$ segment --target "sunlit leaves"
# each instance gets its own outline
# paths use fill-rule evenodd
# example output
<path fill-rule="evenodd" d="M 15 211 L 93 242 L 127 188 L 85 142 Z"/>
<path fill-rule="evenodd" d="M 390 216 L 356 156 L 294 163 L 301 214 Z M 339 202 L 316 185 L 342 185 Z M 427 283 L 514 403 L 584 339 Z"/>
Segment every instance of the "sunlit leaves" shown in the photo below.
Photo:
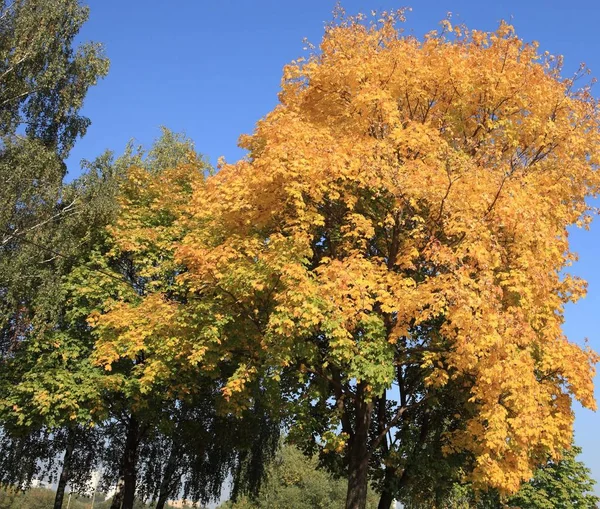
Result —
<path fill-rule="evenodd" d="M 422 392 L 413 394 L 416 400 L 459 379 L 470 403 L 461 427 L 447 436 L 446 451 L 468 451 L 473 459 L 474 483 L 514 491 L 544 453 L 556 454 L 571 441 L 570 395 L 593 409 L 592 373 L 596 356 L 567 341 L 561 330 L 563 305 L 584 295 L 584 285 L 561 273 L 572 259 L 565 228 L 582 220 L 590 211 L 585 198 L 598 192 L 599 135 L 597 105 L 586 86 L 576 91 L 572 80 L 560 78 L 561 60 L 538 52 L 536 44 L 525 44 L 505 22 L 493 34 L 454 28 L 447 21 L 441 33 L 432 32 L 422 41 L 403 35 L 396 25 L 400 12 L 368 25 L 363 18 L 348 18 L 327 28 L 320 50 L 285 67 L 279 106 L 258 123 L 254 133 L 240 140 L 251 156 L 236 164 L 224 164 L 190 200 L 186 225 L 189 231 L 176 250 L 176 258 L 189 268 L 184 281 L 199 292 L 215 292 L 240 323 L 252 363 L 268 362 L 283 366 L 303 361 L 306 371 L 351 388 L 353 383 L 365 383 L 375 398 L 393 383 L 398 365 L 421 368 Z M 240 389 L 245 375 L 239 373 L 226 388 L 228 394 Z M 240 341 L 224 330 L 224 344 Z"/>

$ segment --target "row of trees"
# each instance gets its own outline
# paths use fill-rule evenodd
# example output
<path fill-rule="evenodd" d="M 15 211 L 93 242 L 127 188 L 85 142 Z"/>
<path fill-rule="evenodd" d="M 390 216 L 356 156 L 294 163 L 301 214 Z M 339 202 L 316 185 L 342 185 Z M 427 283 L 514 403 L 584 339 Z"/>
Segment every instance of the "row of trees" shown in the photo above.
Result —
<path fill-rule="evenodd" d="M 58 482 L 55 506 L 61 508 L 65 488 L 88 491 L 93 472 L 103 469 L 102 490 L 117 489 L 112 508 L 132 507 L 136 495 L 145 500 L 155 500 L 159 508 L 179 493 L 192 500 L 205 502 L 219 498 L 223 481 L 234 473 L 237 481 L 254 487 L 252 476 L 261 477 L 262 463 L 274 450 L 279 437 L 279 425 L 268 412 L 256 406 L 234 413 L 218 407 L 219 379 L 175 369 L 170 379 L 149 388 L 147 371 L 158 359 L 150 348 L 139 349 L 107 370 L 96 360 L 103 354 L 89 319 L 122 301 L 142 298 L 148 286 L 163 289 L 171 286 L 176 268 L 168 255 L 159 267 L 151 251 L 120 251 L 116 236 L 107 227 L 123 220 L 131 227 L 141 227 L 132 216 L 142 214 L 144 219 L 169 228 L 173 221 L 166 208 L 177 205 L 163 188 L 177 193 L 202 176 L 206 164 L 198 159 L 190 142 L 167 131 L 147 156 L 132 150 L 114 161 L 109 153 L 88 164 L 85 175 L 62 188 L 59 209 L 63 203 L 73 204 L 74 213 L 57 212 L 59 219 L 43 229 L 48 240 L 19 237 L 39 258 L 18 276 L 36 278 L 37 283 L 26 296 L 32 299 L 31 315 L 18 318 L 26 321 L 24 337 L 12 336 L 4 357 L 0 384 L 4 433 L 1 439 L 6 455 L 0 466 L 5 484 L 27 486 L 35 476 Z M 147 208 L 154 199 L 165 200 L 164 207 Z M 151 174 L 159 180 L 157 187 L 149 186 Z M 244 468 L 247 461 L 253 461 L 252 470 Z M 221 369 L 227 374 L 226 361 Z"/>
<path fill-rule="evenodd" d="M 257 124 L 254 134 L 240 139 L 249 156 L 214 173 L 187 138 L 166 131 L 147 154 L 131 147 L 118 159 L 107 153 L 86 165 L 83 177 L 65 185 L 63 159 L 88 122 L 76 114 L 88 86 L 105 74 L 108 63 L 96 45 L 71 50 L 72 39 L 88 13 L 73 0 L 22 1 L 3 4 L 2 29 L 7 101 L 2 103 L 5 135 L 0 170 L 9 187 L 2 207 L 0 367 L 1 483 L 26 487 L 36 475 L 57 478 L 56 508 L 61 507 L 67 484 L 84 491 L 93 472 L 102 468 L 104 488 L 115 487 L 112 508 L 132 509 L 136 496 L 162 507 L 172 495 L 203 502 L 219 498 L 224 480 L 233 479 L 233 498 L 258 496 L 265 467 L 277 448 L 280 433 L 328 471 L 347 479 L 346 508 L 364 509 L 372 485 L 380 509 L 389 508 L 395 498 L 415 507 L 442 506 L 454 498 L 490 490 L 499 501 L 514 493 L 539 465 L 560 458 L 572 443 L 572 397 L 594 409 L 592 378 L 597 355 L 566 340 L 561 329 L 564 305 L 583 295 L 584 283 L 562 273 L 575 256 L 568 250 L 567 227 L 587 223 L 591 209 L 585 199 L 600 189 L 599 113 L 588 86 L 561 77 L 561 61 L 518 39 L 508 24 L 489 34 L 445 24 L 422 41 L 401 34 L 402 12 L 384 13 L 377 22 L 338 13 L 317 51 L 285 68 L 279 105 Z M 33 35 L 43 37 L 39 67 L 29 65 Z M 11 93 L 12 76 L 26 77 Z M 39 35 L 40 22 L 53 28 Z"/>
<path fill-rule="evenodd" d="M 219 497 L 223 480 L 233 473 L 244 490 L 254 485 L 253 475 L 260 478 L 262 461 L 273 451 L 280 432 L 264 411 L 253 407 L 242 413 L 245 421 L 215 407 L 214 397 L 219 387 L 205 378 L 182 374 L 178 382 L 186 393 L 164 386 L 147 391 L 138 373 L 147 356 L 141 351 L 109 372 L 93 362 L 95 338 L 87 318 L 112 299 L 140 297 L 148 286 L 168 285 L 177 269 L 167 267 L 151 281 L 144 273 L 156 262 L 140 253 L 119 252 L 107 227 L 116 223 L 120 204 L 127 194 L 139 211 L 162 190 L 154 188 L 154 197 L 135 187 L 127 172 L 130 167 L 138 166 L 141 178 L 162 175 L 165 184 L 178 177 L 170 168 L 180 167 L 179 190 L 204 176 L 208 166 L 196 154 L 190 141 L 167 132 L 146 156 L 131 146 L 120 159 L 107 153 L 84 165 L 84 176 L 68 184 L 63 181 L 66 169 L 64 161 L 77 137 L 84 135 L 90 120 L 78 114 L 88 89 L 107 73 L 108 63 L 100 45 L 91 43 L 74 48 L 73 41 L 89 13 L 74 0 L 21 1 L 0 3 L 0 133 L 1 137 L 0 170 L 2 178 L 0 206 L 0 387 L 1 443 L 0 481 L 4 486 L 25 488 L 36 478 L 58 483 L 54 507 L 62 507 L 65 489 L 89 490 L 92 473 L 103 468 L 102 488 L 117 488 L 111 507 L 132 507 L 134 496 L 157 500 L 157 507 L 163 507 L 167 498 L 183 492 L 189 499 L 205 501 Z M 159 223 L 168 211 L 146 211 Z M 254 470 L 244 467 L 251 460 Z"/>

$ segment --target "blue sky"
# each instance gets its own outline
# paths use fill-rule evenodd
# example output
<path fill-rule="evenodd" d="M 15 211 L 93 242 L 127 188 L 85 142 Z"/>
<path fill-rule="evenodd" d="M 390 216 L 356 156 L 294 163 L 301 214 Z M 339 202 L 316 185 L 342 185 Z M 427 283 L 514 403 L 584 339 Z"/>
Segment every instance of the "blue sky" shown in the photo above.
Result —
<path fill-rule="evenodd" d="M 238 135 L 252 131 L 254 123 L 276 105 L 283 64 L 303 55 L 303 37 L 318 44 L 335 3 L 333 0 L 304 0 L 300 2 L 285 0 L 179 0 L 175 2 L 152 0 L 88 0 L 92 16 L 81 32 L 81 39 L 103 41 L 112 64 L 109 76 L 90 91 L 83 111 L 93 122 L 86 136 L 77 143 L 68 162 L 70 177 L 78 175 L 80 159 L 92 159 L 108 148 L 119 154 L 132 137 L 147 147 L 159 134 L 159 126 L 164 125 L 175 131 L 184 132 L 196 142 L 196 147 L 214 163 L 220 155 L 233 162 L 244 154 L 236 145 Z M 600 77 L 600 44 L 597 36 L 600 2 L 589 0 L 570 2 L 553 0 L 487 1 L 478 0 L 414 0 L 405 28 L 419 36 L 432 29 L 451 11 L 455 22 L 464 22 L 471 28 L 493 30 L 501 19 L 511 20 L 519 35 L 527 41 L 538 40 L 541 50 L 565 55 L 565 69 L 569 72 L 585 61 L 596 76 Z M 565 331 L 575 342 L 589 337 L 590 345 L 600 352 L 600 269 L 597 263 L 600 253 L 600 227 L 597 220 L 589 232 L 574 230 L 571 235 L 572 246 L 581 256 L 572 271 L 589 281 L 588 297 L 567 309 Z M 583 459 L 600 483 L 600 414 L 576 408 L 576 440 L 584 449 Z M 409 2 L 345 0 L 342 5 L 350 13 L 412 6 Z"/>

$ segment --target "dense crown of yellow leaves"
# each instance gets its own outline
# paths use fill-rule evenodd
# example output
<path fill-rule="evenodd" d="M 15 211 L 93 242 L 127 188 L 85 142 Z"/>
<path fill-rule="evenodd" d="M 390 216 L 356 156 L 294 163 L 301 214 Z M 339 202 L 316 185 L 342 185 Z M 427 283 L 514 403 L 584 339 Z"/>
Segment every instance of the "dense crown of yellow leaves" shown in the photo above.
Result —
<path fill-rule="evenodd" d="M 598 192 L 599 132 L 597 105 L 588 88 L 576 89 L 573 80 L 560 78 L 561 61 L 520 40 L 505 23 L 493 34 L 452 28 L 447 21 L 440 33 L 432 32 L 421 41 L 401 33 L 394 13 L 371 25 L 356 17 L 328 27 L 319 52 L 285 67 L 279 105 L 257 124 L 255 132 L 240 141 L 251 154 L 237 164 L 222 164 L 219 172 L 191 195 L 185 219 L 187 233 L 177 248 L 176 259 L 188 269 L 180 278 L 195 294 L 217 296 L 246 320 L 241 343 L 254 351 L 225 389 L 230 395 L 243 389 L 244 380 L 256 373 L 252 362 L 270 362 L 275 369 L 291 365 L 300 358 L 309 365 L 312 337 L 328 344 L 325 366 L 307 366 L 307 370 L 335 366 L 350 381 L 365 383 L 374 398 L 394 382 L 394 367 L 409 362 L 417 349 L 426 387 L 436 389 L 459 379 L 469 395 L 463 425 L 447 436 L 447 452 L 466 451 L 474 457 L 471 479 L 478 485 L 514 491 L 539 459 L 570 445 L 572 429 L 571 397 L 594 409 L 592 377 L 596 355 L 568 341 L 561 329 L 564 305 L 584 295 L 585 283 L 562 272 L 575 257 L 569 250 L 567 226 L 585 223 L 590 210 L 584 199 Z M 234 341 L 223 328 L 221 342 Z"/>

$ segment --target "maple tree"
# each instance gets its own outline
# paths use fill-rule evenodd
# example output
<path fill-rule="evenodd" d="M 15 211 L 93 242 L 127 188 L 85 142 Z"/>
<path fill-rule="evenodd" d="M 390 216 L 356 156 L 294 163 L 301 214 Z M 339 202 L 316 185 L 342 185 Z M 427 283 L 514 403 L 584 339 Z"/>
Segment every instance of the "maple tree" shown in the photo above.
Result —
<path fill-rule="evenodd" d="M 103 383 L 112 388 L 109 416 L 118 423 L 112 436 L 116 439 L 108 455 L 110 467 L 105 470 L 105 484 L 118 486 L 112 507 L 131 508 L 135 496 L 157 500 L 157 507 L 163 507 L 169 497 L 182 490 L 190 500 L 206 503 L 219 497 L 222 485 L 229 474 L 233 477 L 235 491 L 255 491 L 259 487 L 266 459 L 273 453 L 280 433 L 279 421 L 266 411 L 260 387 L 254 386 L 254 404 L 235 408 L 224 401 L 220 390 L 233 368 L 216 336 L 215 316 L 211 299 L 190 299 L 188 287 L 176 277 L 188 269 L 173 257 L 177 244 L 187 230 L 182 219 L 192 192 L 203 188 L 206 174 L 211 171 L 207 163 L 196 153 L 190 140 L 165 129 L 146 157 L 130 157 L 117 189 L 118 212 L 87 259 L 70 273 L 69 280 L 77 307 L 93 329 L 94 350 L 89 357 L 91 363 L 104 372 Z M 200 341 L 203 331 L 214 346 L 210 361 L 205 344 Z"/>
<path fill-rule="evenodd" d="M 348 477 L 347 508 L 364 508 L 369 475 L 379 480 L 382 507 L 389 507 L 394 494 L 411 478 L 412 459 L 429 446 L 449 461 L 457 457 L 475 488 L 493 487 L 510 494 L 547 456 L 558 457 L 572 437 L 572 397 L 588 408 L 595 408 L 592 379 L 597 355 L 568 341 L 561 329 L 564 305 L 584 295 L 584 282 L 563 272 L 575 257 L 569 250 L 567 227 L 587 224 L 592 210 L 585 197 L 597 195 L 600 130 L 597 105 L 588 85 L 575 86 L 587 71 L 583 68 L 572 78 L 562 78 L 562 60 L 523 42 L 505 22 L 493 34 L 450 25 L 421 39 L 402 34 L 401 11 L 384 14 L 376 21 L 342 15 L 328 27 L 318 51 L 285 67 L 279 105 L 257 124 L 254 134 L 240 138 L 250 156 L 234 164 L 222 164 L 219 172 L 193 193 L 182 221 L 187 231 L 176 252 L 176 259 L 188 269 L 177 278 L 196 297 L 209 303 L 215 321 L 203 325 L 193 313 L 184 327 L 195 326 L 193 361 L 215 366 L 213 354 L 244 350 L 246 355 L 222 391 L 233 401 L 242 402 L 253 379 L 267 372 L 273 380 L 297 371 L 290 404 L 294 409 L 294 440 L 340 457 Z M 145 318 L 123 313 L 120 324 L 148 319 L 157 326 L 185 322 L 185 305 L 164 300 L 149 301 Z"/>
<path fill-rule="evenodd" d="M 15 471 L 2 476 L 2 481 L 13 482 L 18 470 L 13 469 L 21 461 L 25 466 L 23 487 L 35 473 L 23 459 L 31 460 L 33 465 L 48 460 L 47 472 L 57 464 L 61 466 L 55 505 L 60 507 L 66 485 L 83 486 L 77 477 L 87 477 L 96 466 L 102 449 L 98 435 L 103 433 L 112 448 L 119 446 L 105 425 L 101 431 L 89 427 L 117 419 L 131 409 L 127 397 L 135 383 L 135 377 L 127 379 L 127 370 L 122 370 L 115 378 L 93 362 L 94 339 L 87 315 L 104 304 L 110 295 L 127 295 L 134 290 L 126 278 L 132 271 L 127 256 L 108 256 L 109 265 L 103 258 L 112 246 L 110 234 L 105 229 L 117 220 L 119 207 L 118 198 L 126 181 L 129 166 L 147 163 L 158 172 L 166 157 L 175 159 L 190 151 L 190 142 L 166 130 L 144 162 L 142 153 L 129 146 L 124 155 L 115 160 L 109 152 L 84 165 L 86 172 L 78 179 L 62 188 L 62 199 L 68 203 L 77 203 L 76 214 L 61 215 L 45 234 L 50 240 L 44 244 L 35 244 L 44 254 L 48 265 L 55 273 L 44 294 L 35 301 L 31 311 L 35 319 L 3 362 L 0 378 L 0 416 L 5 432 L 6 444 L 11 445 L 7 468 Z M 44 448 L 37 446 L 24 458 L 22 443 L 26 445 L 39 434 L 44 431 L 42 435 Z M 98 454 L 84 465 L 78 465 L 90 450 Z M 83 446 L 81 437 L 89 439 Z"/>
<path fill-rule="evenodd" d="M 84 319 L 90 333 L 95 322 L 95 317 L 119 305 L 124 309 L 158 288 L 165 290 L 171 286 L 172 273 L 177 269 L 170 255 L 172 212 L 179 202 L 173 199 L 176 192 L 178 200 L 186 199 L 184 190 L 195 179 L 203 179 L 205 164 L 195 153 L 189 140 L 164 129 L 163 134 L 146 157 L 130 151 L 119 164 L 117 187 L 114 196 L 114 213 L 112 219 L 100 234 L 98 242 L 92 246 L 86 259 L 69 273 L 69 283 L 73 296 L 73 306 Z M 108 456 L 112 465 L 105 470 L 106 481 L 118 485 L 111 507 L 128 508 L 133 506 L 138 480 L 138 461 L 141 448 L 152 439 L 155 429 L 164 418 L 168 419 L 177 391 L 167 383 L 174 378 L 162 370 L 161 384 L 155 384 L 152 391 L 146 378 L 157 369 L 156 357 L 150 342 L 121 352 L 115 357 L 106 358 L 114 349 L 112 327 L 96 327 L 91 338 L 95 351 L 88 353 L 88 361 L 103 372 L 103 384 L 111 389 L 106 408 L 109 416 L 108 428 L 112 441 Z M 140 232 L 153 233 L 144 244 L 126 241 L 123 231 L 129 232 L 134 238 Z M 137 327 L 140 319 L 160 319 L 160 314 L 140 314 L 129 323 Z M 160 188 L 171 189 L 174 195 L 163 193 L 164 201 L 158 196 Z"/>
<path fill-rule="evenodd" d="M 135 497 L 155 501 L 163 508 L 168 498 L 181 491 L 191 500 L 206 503 L 220 496 L 222 483 L 231 475 L 239 493 L 257 491 L 268 457 L 274 453 L 280 431 L 279 422 L 258 404 L 229 413 L 227 405 L 219 404 L 222 378 L 232 371 L 226 360 L 215 359 L 212 378 L 199 375 L 198 366 L 185 355 L 193 351 L 193 327 L 174 327 L 161 313 L 172 302 L 185 302 L 187 289 L 176 282 L 175 275 L 186 269 L 173 260 L 173 250 L 182 230 L 176 221 L 194 186 L 201 186 L 209 167 L 186 137 L 165 130 L 147 154 L 129 144 L 124 154 L 116 160 L 110 152 L 84 164 L 85 174 L 61 189 L 64 200 L 77 203 L 76 214 L 63 215 L 48 234 L 51 241 L 46 247 L 57 279 L 50 287 L 52 299 L 38 300 L 32 310 L 36 317 L 27 332 L 3 360 L 0 372 L 0 437 L 7 452 L 0 463 L 0 483 L 27 488 L 33 479 L 57 479 L 56 507 L 61 505 L 66 485 L 89 492 L 89 476 L 102 465 L 101 485 L 107 490 L 118 487 L 110 505 L 120 508 L 132 507 Z M 202 325 L 214 316 L 202 314 L 203 301 L 197 303 Z M 137 333 L 147 331 L 142 343 Z M 260 387 L 256 387 L 256 401 L 260 400 Z"/>
<path fill-rule="evenodd" d="M 65 451 L 56 503 L 60 506 L 78 436 L 100 421 L 109 444 L 104 482 L 118 487 L 112 507 L 131 508 L 136 495 L 162 504 L 179 488 L 202 503 L 216 497 L 227 474 L 234 476 L 234 499 L 246 491 L 258 496 L 265 461 L 274 450 L 283 423 L 289 426 L 289 441 L 336 473 L 347 475 L 346 508 L 365 508 L 369 480 L 380 495 L 379 508 L 389 508 L 394 498 L 441 500 L 457 481 L 508 496 L 544 462 L 558 460 L 572 441 L 572 399 L 595 409 L 592 380 L 598 355 L 569 341 L 561 330 L 564 306 L 585 294 L 585 283 L 565 270 L 576 257 L 569 249 L 567 228 L 588 225 L 593 210 L 586 199 L 599 193 L 599 111 L 582 67 L 571 79 L 562 77 L 562 60 L 523 42 L 505 22 L 492 34 L 452 26 L 449 20 L 420 40 L 402 33 L 403 11 L 384 13 L 374 22 L 363 16 L 347 17 L 340 9 L 318 49 L 285 67 L 279 105 L 240 140 L 249 157 L 213 173 L 188 142 L 166 132 L 147 158 L 131 153 L 114 169 L 108 155 L 71 187 L 61 186 L 61 160 L 87 123 L 75 114 L 81 98 L 76 94 L 68 126 L 56 125 L 50 110 L 72 91 L 40 101 L 34 98 L 3 118 L 14 128 L 16 112 L 27 111 L 37 123 L 28 140 L 8 139 L 0 166 L 8 173 L 14 159 L 53 184 L 46 194 L 27 188 L 2 210 L 3 319 L 0 324 L 2 441 L 11 447 L 10 461 L 0 464 L 5 482 L 27 484 L 40 465 L 34 455 Z M 28 256 L 51 253 L 24 288 L 16 284 Z M 89 84 L 105 72 L 105 59 L 90 49 Z M 21 446 L 34 451 L 21 471 L 7 474 Z M 62 253 L 29 247 L 42 239 L 61 245 Z M 70 195 L 87 204 L 71 217 Z M 32 433 L 11 438 L 12 428 Z"/>

